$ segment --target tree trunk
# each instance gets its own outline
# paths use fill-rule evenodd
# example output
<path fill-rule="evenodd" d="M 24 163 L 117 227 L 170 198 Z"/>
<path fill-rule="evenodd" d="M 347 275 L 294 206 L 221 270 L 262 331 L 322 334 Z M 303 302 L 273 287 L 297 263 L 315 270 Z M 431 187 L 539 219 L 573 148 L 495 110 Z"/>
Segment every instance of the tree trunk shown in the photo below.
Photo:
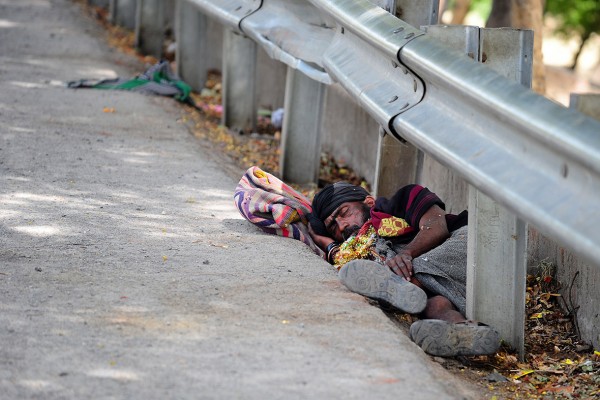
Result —
<path fill-rule="evenodd" d="M 591 35 L 591 32 L 586 31 L 582 36 L 580 44 L 578 49 L 574 57 L 573 63 L 570 67 L 571 70 L 575 70 L 577 66 L 578 60 L 582 52 L 584 45 Z"/>
<path fill-rule="evenodd" d="M 524 29 L 532 29 L 534 32 L 534 48 L 533 71 L 533 78 L 532 89 L 536 92 L 543 95 L 545 94 L 545 70 L 543 62 L 542 45 L 542 37 L 544 0 L 512 0 L 511 7 L 511 26 L 515 28 Z"/>
<path fill-rule="evenodd" d="M 490 28 L 511 27 L 511 6 L 512 0 L 493 0 L 492 7 L 490 14 L 486 23 L 486 27 Z"/>
<path fill-rule="evenodd" d="M 471 0 L 456 0 L 453 7 L 452 12 L 452 16 L 451 25 L 462 25 L 467 14 L 469 10 Z"/>
<path fill-rule="evenodd" d="M 448 1 L 446 0 L 439 0 L 438 5 L 438 11 L 439 9 L 438 16 L 438 20 L 441 21 L 444 13 L 445 12 L 448 5 Z M 441 25 L 441 22 L 440 23 Z"/>

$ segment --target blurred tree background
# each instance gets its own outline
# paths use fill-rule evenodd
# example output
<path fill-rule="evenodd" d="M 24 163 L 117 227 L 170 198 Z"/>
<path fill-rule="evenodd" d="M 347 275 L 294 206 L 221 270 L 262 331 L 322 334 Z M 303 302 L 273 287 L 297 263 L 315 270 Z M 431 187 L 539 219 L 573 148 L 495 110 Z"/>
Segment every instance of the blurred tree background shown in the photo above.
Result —
<path fill-rule="evenodd" d="M 579 36 L 580 40 L 580 45 L 570 69 L 574 69 L 577 64 L 579 57 L 584 46 L 590 38 L 592 34 L 600 34 L 600 0 L 546 0 L 545 14 L 556 17 L 558 24 L 556 32 L 566 38 L 575 36 Z"/>
<path fill-rule="evenodd" d="M 503 27 L 509 27 L 535 30 L 534 52 L 533 81 L 533 90 L 544 95 L 545 89 L 545 74 L 542 51 L 542 34 L 545 18 L 553 18 L 554 33 L 566 40 L 575 38 L 578 42 L 578 48 L 575 54 L 570 68 L 575 69 L 585 45 L 594 34 L 600 34 L 600 0 L 456 0 L 442 0 L 441 5 L 443 9 L 451 11 L 451 19 L 446 23 L 455 24 L 463 24 L 465 18 L 469 12 L 475 13 L 485 22 L 485 26 L 490 28 Z"/>

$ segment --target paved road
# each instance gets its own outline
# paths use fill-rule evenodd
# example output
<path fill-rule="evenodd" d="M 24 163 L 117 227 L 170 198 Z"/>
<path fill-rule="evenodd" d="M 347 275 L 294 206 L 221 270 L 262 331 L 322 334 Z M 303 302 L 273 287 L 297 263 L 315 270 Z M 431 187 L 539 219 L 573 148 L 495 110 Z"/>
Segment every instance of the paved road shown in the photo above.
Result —
<path fill-rule="evenodd" d="M 477 398 L 471 387 L 453 377 L 423 353 L 381 310 L 341 286 L 333 269 L 298 241 L 263 234 L 240 217 L 231 197 L 238 178 L 223 171 L 223 160 L 188 132 L 181 120 L 182 110 L 171 100 L 132 93 L 66 89 L 63 84 L 72 79 L 132 76 L 145 67 L 106 46 L 103 31 L 70 0 L 0 0 L 0 394 L 1 399 L 303 399 L 307 398 L 382 399 L 444 399 Z"/>

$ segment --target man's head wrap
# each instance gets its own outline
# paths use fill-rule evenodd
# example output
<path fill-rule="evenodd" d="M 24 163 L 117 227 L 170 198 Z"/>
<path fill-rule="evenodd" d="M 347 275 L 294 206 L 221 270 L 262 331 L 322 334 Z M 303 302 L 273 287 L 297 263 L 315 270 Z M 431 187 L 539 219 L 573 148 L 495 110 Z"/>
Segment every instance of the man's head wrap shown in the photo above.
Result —
<path fill-rule="evenodd" d="M 337 182 L 326 186 L 314 196 L 312 203 L 312 212 L 309 216 L 310 223 L 313 229 L 318 235 L 329 236 L 325 226 L 324 222 L 342 203 L 357 201 L 364 201 L 369 194 L 364 188 L 345 182 Z"/>

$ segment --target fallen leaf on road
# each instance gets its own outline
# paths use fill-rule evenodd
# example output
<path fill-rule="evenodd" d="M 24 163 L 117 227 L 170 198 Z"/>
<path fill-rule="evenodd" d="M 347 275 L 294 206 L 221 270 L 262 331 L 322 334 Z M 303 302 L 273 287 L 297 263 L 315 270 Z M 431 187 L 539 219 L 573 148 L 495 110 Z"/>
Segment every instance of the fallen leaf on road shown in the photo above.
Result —
<path fill-rule="evenodd" d="M 523 370 L 512 376 L 510 377 L 514 380 L 516 380 L 522 377 L 532 373 L 536 371 L 529 369 L 525 369 L 527 370 Z"/>

